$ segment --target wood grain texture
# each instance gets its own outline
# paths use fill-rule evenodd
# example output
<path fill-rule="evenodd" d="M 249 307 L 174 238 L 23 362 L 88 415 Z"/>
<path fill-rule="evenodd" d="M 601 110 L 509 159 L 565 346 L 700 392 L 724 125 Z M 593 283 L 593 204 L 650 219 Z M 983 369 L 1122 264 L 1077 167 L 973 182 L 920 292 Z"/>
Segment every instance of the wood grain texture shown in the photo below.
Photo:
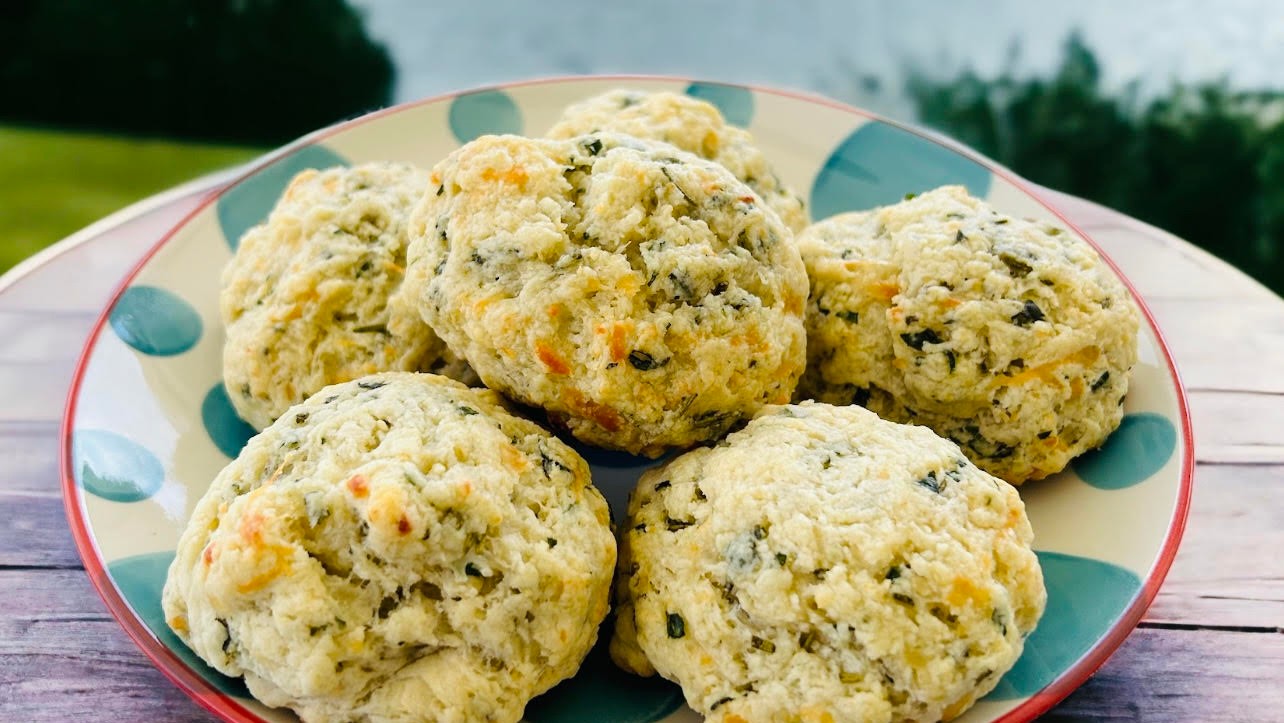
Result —
<path fill-rule="evenodd" d="M 1147 617 L 1148 621 L 1229 628 L 1284 629 L 1284 554 L 1279 554 L 1284 548 L 1284 465 L 1222 465 L 1198 464 L 1189 522 L 1177 558 Z M 1284 667 L 1279 673 L 1284 684 Z"/>
<path fill-rule="evenodd" d="M 1045 716 L 1044 721 L 1069 722 L 1111 721 L 1128 722 L 1242 722 L 1284 721 L 1284 686 L 1279 684 L 1284 665 L 1284 634 L 1142 628 L 1135 631 L 1096 675 Z"/>
<path fill-rule="evenodd" d="M 1188 388 L 1195 430 L 1198 467 L 1188 527 L 1176 561 L 1145 621 L 1096 675 L 1044 718 L 1051 721 L 1284 721 L 1284 531 L 1284 301 L 1219 260 L 1163 232 L 1090 203 L 1048 191 L 1048 196 L 1125 268 L 1159 321 Z M 65 519 L 59 489 L 59 424 L 68 382 L 85 335 L 115 282 L 145 247 L 194 205 L 192 197 L 173 207 L 152 210 L 106 229 L 94 244 L 61 248 L 62 255 L 0 283 L 0 386 L 0 591 L 0 721 L 106 720 L 213 721 L 152 666 L 107 612 L 80 566 Z"/>
<path fill-rule="evenodd" d="M 1175 358 L 1184 383 L 1191 390 L 1215 390 L 1263 394 L 1284 394 L 1284 315 L 1284 303 L 1279 300 L 1241 301 L 1174 299 L 1159 299 L 1149 305 Z"/>
<path fill-rule="evenodd" d="M 1196 457 L 1199 461 L 1235 464 L 1284 464 L 1284 398 L 1284 394 L 1235 391 L 1187 390 L 1196 441 Z"/>

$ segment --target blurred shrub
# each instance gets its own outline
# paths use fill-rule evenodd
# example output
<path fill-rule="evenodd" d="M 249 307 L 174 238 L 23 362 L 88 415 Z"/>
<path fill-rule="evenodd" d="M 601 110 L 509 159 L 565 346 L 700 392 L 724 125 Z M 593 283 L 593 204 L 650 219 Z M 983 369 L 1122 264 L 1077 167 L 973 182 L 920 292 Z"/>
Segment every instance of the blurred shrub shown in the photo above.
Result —
<path fill-rule="evenodd" d="M 1233 263 L 1277 291 L 1284 294 L 1284 91 L 1232 92 L 1223 81 L 1191 87 L 1176 86 L 1162 96 L 1140 104 L 1132 87 L 1118 97 L 1106 97 L 1099 87 L 1099 63 L 1078 36 L 1070 36 L 1060 68 L 1050 79 L 1015 79 L 1009 71 L 989 80 L 967 71 L 950 80 L 932 79 L 919 72 L 911 74 L 908 89 L 922 121 L 968 144 L 1033 181 L 1101 203 L 1168 230 Z"/>
<path fill-rule="evenodd" d="M 186 138 L 258 144 L 277 144 L 327 124 L 390 103 L 394 69 L 385 49 L 368 38 L 360 15 L 343 0 L 2 0 L 0 10 L 0 120 Z"/>

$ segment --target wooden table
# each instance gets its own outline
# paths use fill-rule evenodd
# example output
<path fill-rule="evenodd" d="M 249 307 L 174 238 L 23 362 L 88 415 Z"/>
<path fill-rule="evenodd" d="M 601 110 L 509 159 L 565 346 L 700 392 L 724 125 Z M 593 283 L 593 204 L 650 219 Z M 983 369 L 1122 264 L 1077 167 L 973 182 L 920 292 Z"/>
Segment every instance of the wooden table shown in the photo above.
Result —
<path fill-rule="evenodd" d="M 1091 203 L 1049 191 L 1048 199 L 1104 247 L 1135 283 L 1165 332 L 1189 392 L 1196 438 L 1196 483 L 1187 531 L 1173 568 L 1146 618 L 1098 674 L 1047 715 L 1046 720 L 1190 721 L 1284 721 L 1284 300 L 1224 263 L 1172 235 Z M 225 177 L 208 178 L 118 213 L 45 252 L 0 279 L 0 488 L 0 720 L 190 721 L 211 719 L 150 664 L 109 615 L 87 580 L 69 533 L 59 489 L 59 424 L 73 367 L 85 337 L 115 284 L 142 252 Z"/>

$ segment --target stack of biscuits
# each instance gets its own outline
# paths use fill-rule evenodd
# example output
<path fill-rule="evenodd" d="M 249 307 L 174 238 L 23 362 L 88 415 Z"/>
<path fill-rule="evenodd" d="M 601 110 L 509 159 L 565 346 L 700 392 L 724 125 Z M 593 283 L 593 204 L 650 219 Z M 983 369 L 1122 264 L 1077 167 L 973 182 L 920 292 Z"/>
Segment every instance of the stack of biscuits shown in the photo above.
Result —
<path fill-rule="evenodd" d="M 713 722 L 934 721 L 955 718 L 1000 681 L 1042 615 L 1047 598 L 1018 484 L 1055 474 L 1118 427 L 1136 353 L 1138 317 L 1128 293 L 1090 246 L 1060 228 L 1001 214 L 957 186 L 928 190 L 899 204 L 809 223 L 801 200 L 780 178 L 746 131 L 727 124 L 714 106 L 684 95 L 619 90 L 572 105 L 545 137 L 481 136 L 426 171 L 395 162 L 306 171 L 293 180 L 266 221 L 246 233 L 223 277 L 224 381 L 237 413 L 261 431 L 212 483 L 185 530 L 163 594 L 166 620 L 182 640 L 219 672 L 244 678 L 255 697 L 311 720 L 519 721 L 529 700 L 576 673 L 614 601 L 613 660 L 625 670 L 678 682 L 690 706 Z M 582 458 L 559 434 L 597 447 L 669 461 L 643 474 L 615 526 Z"/>

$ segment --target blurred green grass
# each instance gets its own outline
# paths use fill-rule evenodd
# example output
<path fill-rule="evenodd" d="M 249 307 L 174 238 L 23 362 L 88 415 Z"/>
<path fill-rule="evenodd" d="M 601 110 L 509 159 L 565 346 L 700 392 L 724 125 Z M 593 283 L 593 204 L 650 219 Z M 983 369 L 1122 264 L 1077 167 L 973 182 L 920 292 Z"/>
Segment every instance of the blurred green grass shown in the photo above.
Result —
<path fill-rule="evenodd" d="M 0 273 L 43 248 L 71 234 L 98 219 L 143 198 L 215 170 L 243 163 L 263 153 L 263 149 L 0 126 Z"/>

